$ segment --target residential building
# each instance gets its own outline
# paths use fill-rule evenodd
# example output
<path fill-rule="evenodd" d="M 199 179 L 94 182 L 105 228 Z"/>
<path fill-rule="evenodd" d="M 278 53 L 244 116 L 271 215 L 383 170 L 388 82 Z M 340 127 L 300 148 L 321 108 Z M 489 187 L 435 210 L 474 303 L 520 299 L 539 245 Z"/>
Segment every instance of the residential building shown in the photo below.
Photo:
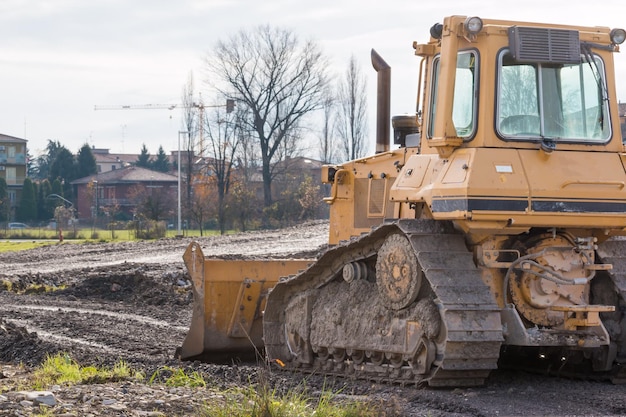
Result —
<path fill-rule="evenodd" d="M 10 218 L 14 218 L 15 207 L 19 204 L 22 189 L 24 181 L 27 175 L 27 140 L 7 135 L 0 134 L 0 177 L 5 179 L 8 187 L 8 194 L 11 209 Z"/>
<path fill-rule="evenodd" d="M 97 171 L 98 173 L 102 173 L 118 169 L 132 165 L 137 161 L 138 154 L 113 154 L 109 152 L 109 149 L 99 148 L 92 147 L 91 151 L 96 161 Z"/>
<path fill-rule="evenodd" d="M 112 153 L 106 148 L 96 148 L 92 145 L 92 153 L 96 161 L 97 171 L 99 174 L 130 166 L 131 165 L 135 165 L 139 158 L 140 154 Z M 178 151 L 176 150 L 169 153 L 168 158 L 172 172 L 176 170 L 178 159 Z M 189 151 L 181 150 L 181 169 L 184 169 L 187 164 Z M 192 156 L 192 163 L 199 164 L 201 161 L 201 157 Z M 157 156 L 155 155 L 150 155 L 150 160 L 156 160 Z"/>
<path fill-rule="evenodd" d="M 74 195 L 76 195 L 76 216 L 80 219 L 93 219 L 102 209 L 114 207 L 116 212 L 126 218 L 132 219 L 137 204 L 132 197 L 140 188 L 163 196 L 172 201 L 176 201 L 178 182 L 178 176 L 133 166 L 125 166 L 120 168 L 78 179 L 71 183 L 74 188 Z"/>

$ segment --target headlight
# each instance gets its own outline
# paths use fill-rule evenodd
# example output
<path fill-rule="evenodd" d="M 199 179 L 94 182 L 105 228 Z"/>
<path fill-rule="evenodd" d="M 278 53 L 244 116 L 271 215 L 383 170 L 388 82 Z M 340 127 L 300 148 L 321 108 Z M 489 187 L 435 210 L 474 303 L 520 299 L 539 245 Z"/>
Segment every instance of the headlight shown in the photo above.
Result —
<path fill-rule="evenodd" d="M 443 30 L 443 25 L 440 23 L 435 23 L 430 29 L 430 34 L 432 38 L 437 39 L 441 39 Z"/>
<path fill-rule="evenodd" d="M 470 34 L 475 35 L 482 30 L 483 26 L 483 22 L 481 18 L 475 16 L 473 17 L 469 17 L 465 20 L 464 25 L 465 30 Z"/>
<path fill-rule="evenodd" d="M 626 39 L 626 31 L 623 29 L 612 29 L 610 33 L 610 38 L 612 43 L 616 45 L 622 44 Z"/>

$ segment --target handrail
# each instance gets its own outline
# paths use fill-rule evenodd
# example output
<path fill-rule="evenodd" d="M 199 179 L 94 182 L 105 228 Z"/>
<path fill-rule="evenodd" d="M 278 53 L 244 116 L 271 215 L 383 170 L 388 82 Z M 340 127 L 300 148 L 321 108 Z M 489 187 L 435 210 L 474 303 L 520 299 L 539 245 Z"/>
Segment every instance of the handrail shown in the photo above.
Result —
<path fill-rule="evenodd" d="M 328 204 L 333 204 L 335 200 L 337 197 L 337 191 L 340 174 L 342 174 L 348 172 L 348 170 L 346 169 L 338 169 L 335 173 L 333 182 L 331 188 L 331 196 L 323 198 L 323 201 Z"/>

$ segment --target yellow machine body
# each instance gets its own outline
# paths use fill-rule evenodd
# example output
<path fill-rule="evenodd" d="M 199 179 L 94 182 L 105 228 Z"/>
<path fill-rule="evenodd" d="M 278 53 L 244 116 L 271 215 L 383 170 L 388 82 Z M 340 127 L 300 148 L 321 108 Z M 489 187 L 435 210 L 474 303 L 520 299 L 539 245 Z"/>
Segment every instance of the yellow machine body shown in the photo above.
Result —
<path fill-rule="evenodd" d="M 277 283 L 268 296 L 263 317 L 263 339 L 268 357 L 286 368 L 403 383 L 427 383 L 433 386 L 468 386 L 482 384 L 492 369 L 510 362 L 525 369 L 543 368 L 576 375 L 607 375 L 615 382 L 625 381 L 626 345 L 626 206 L 626 154 L 622 141 L 612 57 L 624 32 L 602 27 L 584 27 L 482 19 L 453 15 L 431 28 L 429 42 L 412 46 L 420 59 L 417 114 L 394 117 L 394 150 L 384 130 L 378 129 L 376 155 L 322 168 L 322 182 L 330 184 L 330 249 L 301 273 Z M 371 58 L 379 74 L 379 108 L 385 108 L 385 88 L 381 89 L 381 74 L 387 67 L 376 54 Z M 219 309 L 205 298 L 199 307 L 206 317 Z M 236 268 L 228 274 L 239 287 L 245 278 Z M 378 115 L 379 126 L 388 122 L 389 114 Z M 239 299 L 234 294 L 221 300 L 227 304 Z M 205 269 L 203 283 L 206 288 L 210 280 Z M 219 331 L 222 336 L 230 331 L 227 325 Z"/>

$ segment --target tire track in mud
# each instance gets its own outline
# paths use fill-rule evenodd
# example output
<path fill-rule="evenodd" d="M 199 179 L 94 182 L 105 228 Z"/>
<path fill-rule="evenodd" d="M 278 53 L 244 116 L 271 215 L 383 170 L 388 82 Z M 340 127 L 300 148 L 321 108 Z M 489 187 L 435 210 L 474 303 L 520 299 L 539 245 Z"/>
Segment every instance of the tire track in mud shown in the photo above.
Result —
<path fill-rule="evenodd" d="M 162 320 L 156 319 L 149 317 L 133 314 L 114 312 L 106 310 L 99 310 L 80 308 L 76 308 L 60 306 L 44 306 L 31 304 L 31 305 L 26 304 L 22 305 L 12 304 L 6 304 L 4 305 L 0 305 L 0 311 L 5 310 L 33 310 L 53 312 L 60 312 L 67 313 L 72 312 L 82 314 L 87 314 L 100 315 L 112 318 L 116 318 L 122 320 L 130 320 L 158 327 L 170 327 L 176 330 L 186 332 L 189 327 L 177 326 Z"/>
<path fill-rule="evenodd" d="M 37 342 L 50 346 L 56 346 L 55 350 L 66 352 L 79 358 L 99 358 L 95 361 L 111 364 L 121 358 L 130 362 L 164 362 L 173 358 L 176 348 L 181 344 L 188 329 L 187 323 L 183 323 L 179 315 L 173 316 L 171 321 L 123 311 L 112 311 L 116 307 L 115 303 L 94 308 L 87 306 L 74 307 L 63 305 L 65 301 L 52 299 L 36 300 L 46 304 L 19 303 L 21 295 L 4 293 L 0 301 L 0 315 L 6 323 L 25 328 L 27 332 L 36 337 Z"/>
<path fill-rule="evenodd" d="M 10 319 L 5 321 L 27 329 L 30 333 L 36 333 L 39 338 L 58 344 L 78 344 L 89 348 L 96 349 L 102 352 L 120 355 L 126 352 L 125 351 L 112 348 L 109 346 L 92 342 L 84 339 L 54 334 L 40 328 L 32 327 L 28 321 L 20 320 L 14 320 Z"/>

